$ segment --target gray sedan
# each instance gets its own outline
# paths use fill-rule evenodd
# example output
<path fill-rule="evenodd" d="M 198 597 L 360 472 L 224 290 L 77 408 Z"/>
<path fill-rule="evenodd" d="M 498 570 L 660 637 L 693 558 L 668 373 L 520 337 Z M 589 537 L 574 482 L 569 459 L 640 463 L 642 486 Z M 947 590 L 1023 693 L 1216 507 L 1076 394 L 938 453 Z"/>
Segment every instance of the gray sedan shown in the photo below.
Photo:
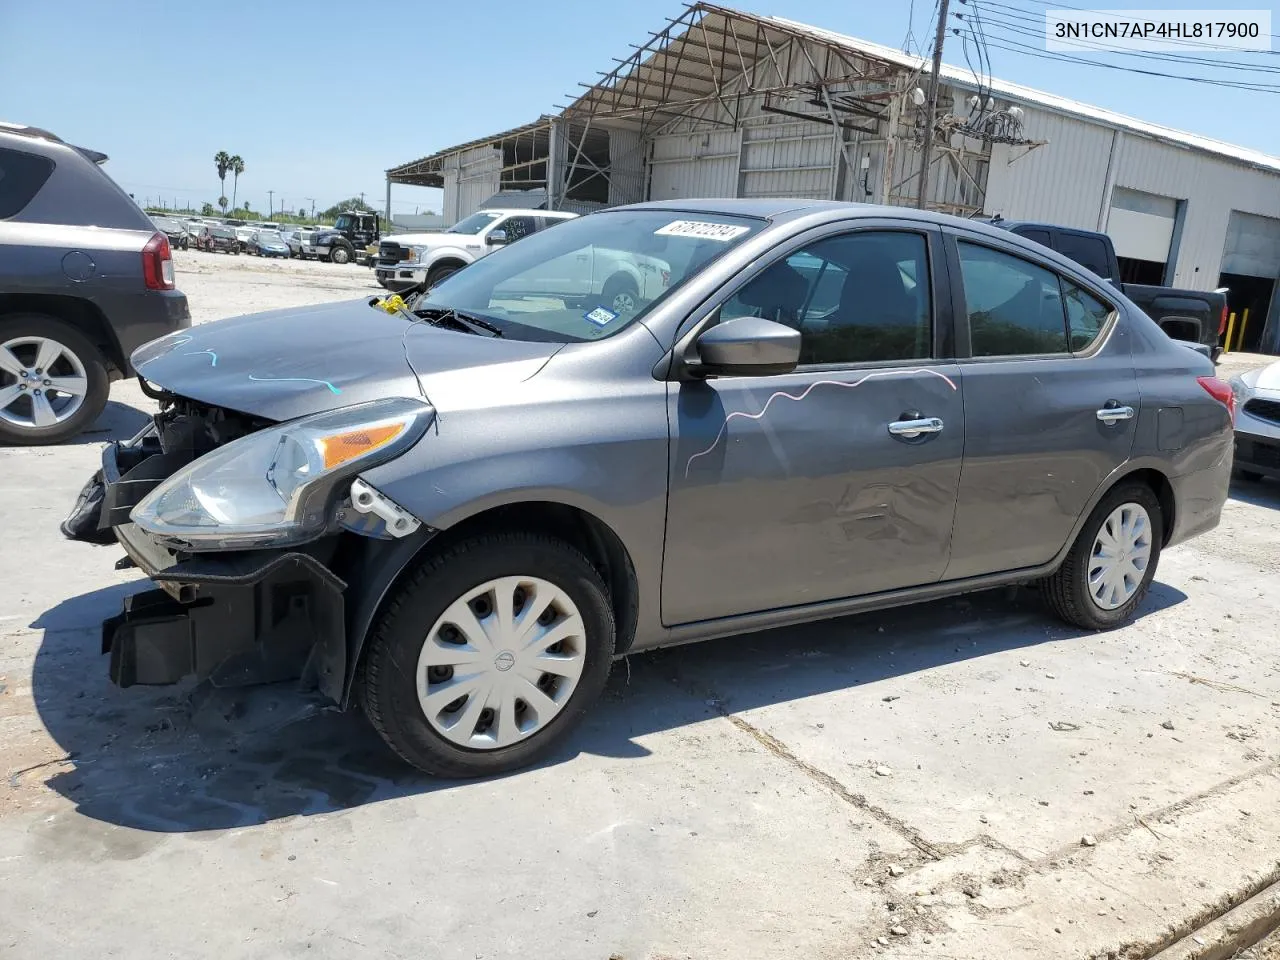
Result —
<path fill-rule="evenodd" d="M 1173 341 L 1115 289 L 1067 259 L 1000 229 L 914 210 L 796 200 L 658 202 L 603 211 L 533 235 L 469 266 L 405 307 L 368 299 L 210 323 L 141 348 L 132 360 L 162 405 L 151 429 L 130 443 L 109 446 L 68 527 L 107 528 L 160 589 L 136 595 L 103 628 L 115 683 L 172 683 L 191 673 L 223 684 L 299 678 L 304 688 L 342 708 L 355 701 L 405 760 L 436 775 L 469 776 L 508 770 L 545 756 L 600 693 L 614 658 L 640 649 L 811 621 L 1014 583 L 1037 583 L 1054 613 L 1082 629 L 1114 628 L 1139 612 L 1163 550 L 1217 525 L 1231 471 L 1233 396 L 1208 359 Z M 627 308 L 591 295 L 627 264 L 656 274 Z"/>

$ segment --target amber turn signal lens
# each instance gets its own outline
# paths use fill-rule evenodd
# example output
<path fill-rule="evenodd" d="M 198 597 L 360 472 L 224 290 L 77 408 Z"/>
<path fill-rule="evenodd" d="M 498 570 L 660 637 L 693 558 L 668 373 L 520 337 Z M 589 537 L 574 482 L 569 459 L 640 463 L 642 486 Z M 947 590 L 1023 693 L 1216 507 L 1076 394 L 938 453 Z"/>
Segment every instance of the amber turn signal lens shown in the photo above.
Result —
<path fill-rule="evenodd" d="M 322 454 L 325 469 L 331 469 L 383 446 L 395 439 L 404 429 L 405 425 L 400 423 L 355 430 L 326 437 L 318 441 Z"/>

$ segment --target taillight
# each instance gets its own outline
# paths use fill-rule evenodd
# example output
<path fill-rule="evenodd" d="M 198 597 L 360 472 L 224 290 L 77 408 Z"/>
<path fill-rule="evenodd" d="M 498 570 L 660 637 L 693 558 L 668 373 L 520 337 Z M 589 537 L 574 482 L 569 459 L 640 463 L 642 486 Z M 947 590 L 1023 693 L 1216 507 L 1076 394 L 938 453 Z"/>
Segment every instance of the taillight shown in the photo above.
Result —
<path fill-rule="evenodd" d="M 1224 302 L 1221 312 L 1220 321 L 1219 334 L 1220 338 L 1226 331 L 1229 317 L 1227 304 Z"/>
<path fill-rule="evenodd" d="M 158 232 L 147 242 L 142 251 L 142 261 L 144 282 L 147 289 L 156 290 L 175 290 L 173 265 L 169 240 L 165 234 Z"/>
<path fill-rule="evenodd" d="M 1225 381 L 1219 378 L 1211 376 L 1197 377 L 1197 381 L 1207 393 L 1226 406 L 1231 417 L 1233 426 L 1236 418 L 1236 406 L 1234 393 L 1230 385 Z"/>

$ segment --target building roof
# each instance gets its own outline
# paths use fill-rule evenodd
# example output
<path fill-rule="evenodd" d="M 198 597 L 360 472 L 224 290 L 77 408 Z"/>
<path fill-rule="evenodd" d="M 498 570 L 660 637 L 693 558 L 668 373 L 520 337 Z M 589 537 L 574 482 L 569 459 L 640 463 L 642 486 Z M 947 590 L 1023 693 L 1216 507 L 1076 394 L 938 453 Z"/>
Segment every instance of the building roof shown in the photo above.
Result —
<path fill-rule="evenodd" d="M 696 2 L 595 84 L 580 84 L 586 88 L 558 117 L 580 123 L 593 116 L 617 122 L 647 115 L 678 117 L 697 104 L 715 101 L 723 78 L 718 63 L 732 70 L 771 58 L 777 45 L 795 36 L 821 45 L 852 68 L 849 57 L 862 62 L 857 69 L 870 80 L 885 79 L 894 68 L 927 73 L 929 62 L 901 50 L 780 17 L 762 16 L 706 2 Z M 1280 157 L 1153 123 L 1018 84 L 995 79 L 984 80 L 980 87 L 999 97 L 1216 156 L 1280 174 Z M 552 117 L 545 115 L 532 123 L 452 147 L 387 171 L 388 178 L 395 182 L 440 186 L 443 159 L 450 154 L 527 135 L 547 139 Z M 979 90 L 979 80 L 970 69 L 944 64 L 941 69 L 942 80 L 963 89 Z M 708 32 L 720 39 L 715 45 L 706 42 Z M 700 25 L 702 41 L 695 39 L 694 23 Z"/>
<path fill-rule="evenodd" d="M 1148 122 L 1106 109 L 1018 84 L 992 78 L 984 87 L 1005 98 L 1042 107 L 1049 110 L 1186 147 L 1220 155 L 1250 165 L 1280 173 L 1280 157 L 1203 136 Z M 778 17 L 760 17 L 765 21 L 786 30 L 834 43 L 852 50 L 914 70 L 930 69 L 926 61 L 893 48 Z M 971 70 L 943 63 L 940 76 L 946 81 L 968 89 L 978 89 L 977 80 Z"/>

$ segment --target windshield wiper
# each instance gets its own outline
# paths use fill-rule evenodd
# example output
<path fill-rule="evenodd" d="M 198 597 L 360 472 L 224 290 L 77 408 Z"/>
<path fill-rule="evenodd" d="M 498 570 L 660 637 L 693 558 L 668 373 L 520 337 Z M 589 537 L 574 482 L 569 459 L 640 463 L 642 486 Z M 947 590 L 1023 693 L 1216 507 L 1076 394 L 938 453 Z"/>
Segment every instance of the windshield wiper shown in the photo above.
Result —
<path fill-rule="evenodd" d="M 502 329 L 480 317 L 468 314 L 464 314 L 453 308 L 425 308 L 414 311 L 415 315 L 422 317 L 435 325 L 445 320 L 450 320 L 468 332 L 479 334 L 483 331 L 493 337 L 499 338 L 503 336 Z M 435 314 L 438 318 L 432 322 L 428 314 Z"/>

